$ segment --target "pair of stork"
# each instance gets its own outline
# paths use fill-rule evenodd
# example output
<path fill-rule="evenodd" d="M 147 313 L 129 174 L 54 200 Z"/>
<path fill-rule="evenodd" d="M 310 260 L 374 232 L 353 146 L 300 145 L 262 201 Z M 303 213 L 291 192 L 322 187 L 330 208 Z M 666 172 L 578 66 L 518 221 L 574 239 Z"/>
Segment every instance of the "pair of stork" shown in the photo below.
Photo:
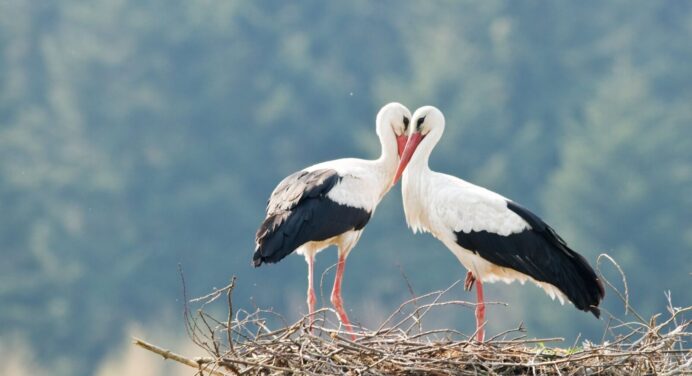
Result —
<path fill-rule="evenodd" d="M 468 272 L 463 286 L 470 291 L 475 282 L 478 301 L 476 307 L 477 340 L 482 342 L 484 337 L 485 311 L 482 283 L 500 280 L 508 283 L 515 280 L 534 282 L 553 298 L 568 299 L 580 310 L 589 311 L 599 318 L 599 305 L 604 296 L 603 284 L 587 261 L 568 246 L 552 228 L 529 210 L 496 193 L 452 176 L 429 170 L 428 159 L 433 149 L 441 138 L 445 127 L 445 119 L 441 111 L 431 106 L 420 107 L 412 116 L 406 107 L 398 103 L 389 103 L 380 110 L 376 119 L 376 130 L 383 151 L 377 160 L 339 159 L 310 166 L 287 177 L 275 188 L 268 202 L 267 215 L 256 234 L 256 247 L 253 258 L 254 266 L 277 262 L 294 251 L 304 256 L 308 265 L 308 308 L 312 318 L 316 300 L 313 285 L 314 254 L 331 245 L 338 246 L 338 260 L 331 301 L 345 327 L 353 335 L 353 331 L 341 299 L 341 288 L 346 258 L 357 242 L 381 199 L 402 176 L 402 195 L 406 221 L 413 231 L 429 232 L 451 250 Z"/>

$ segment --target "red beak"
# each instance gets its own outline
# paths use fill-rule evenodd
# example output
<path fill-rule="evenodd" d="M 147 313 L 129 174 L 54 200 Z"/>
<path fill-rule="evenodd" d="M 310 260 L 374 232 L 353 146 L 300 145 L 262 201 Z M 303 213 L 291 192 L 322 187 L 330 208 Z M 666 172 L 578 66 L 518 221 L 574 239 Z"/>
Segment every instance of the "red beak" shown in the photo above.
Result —
<path fill-rule="evenodd" d="M 423 137 L 419 131 L 410 135 L 407 142 L 401 157 L 392 185 L 397 183 L 415 151 L 420 142 L 422 141 Z"/>
<path fill-rule="evenodd" d="M 406 134 L 403 134 L 399 136 L 396 136 L 398 152 L 398 156 L 401 157 L 402 153 L 403 153 L 408 137 Z"/>

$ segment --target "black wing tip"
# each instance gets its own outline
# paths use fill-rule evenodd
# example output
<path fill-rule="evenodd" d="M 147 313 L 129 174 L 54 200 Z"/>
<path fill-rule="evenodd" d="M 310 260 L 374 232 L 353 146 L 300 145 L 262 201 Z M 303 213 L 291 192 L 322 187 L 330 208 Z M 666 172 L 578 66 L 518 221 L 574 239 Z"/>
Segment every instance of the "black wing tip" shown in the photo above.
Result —
<path fill-rule="evenodd" d="M 587 308 L 587 311 L 589 311 L 598 319 L 600 319 L 600 314 L 601 312 L 599 307 L 597 306 L 591 306 Z"/>
<path fill-rule="evenodd" d="M 600 310 L 599 306 L 603 300 L 605 295 L 605 292 L 603 283 L 599 277 L 596 277 L 587 281 L 589 291 L 590 291 L 586 300 L 588 302 L 585 306 L 577 307 L 586 312 L 591 312 L 596 318 L 600 319 L 601 310 Z"/>
<path fill-rule="evenodd" d="M 598 289 L 598 295 L 596 300 L 596 304 L 591 306 L 589 310 L 590 310 L 595 317 L 600 319 L 600 314 L 601 312 L 599 306 L 600 304 L 603 300 L 605 296 L 605 288 L 601 278 L 597 277 L 596 280 L 597 285 Z"/>
<path fill-rule="evenodd" d="M 262 265 L 265 261 L 259 249 L 256 249 L 253 255 L 252 264 L 255 268 L 256 268 Z"/>
<path fill-rule="evenodd" d="M 582 263 L 582 265 L 587 272 L 584 281 L 586 284 L 588 293 L 587 298 L 588 305 L 581 309 L 587 312 L 591 312 L 595 317 L 600 319 L 600 314 L 601 312 L 599 307 L 605 296 L 605 288 L 602 280 L 596 273 L 584 257 L 579 254 L 574 252 Z"/>

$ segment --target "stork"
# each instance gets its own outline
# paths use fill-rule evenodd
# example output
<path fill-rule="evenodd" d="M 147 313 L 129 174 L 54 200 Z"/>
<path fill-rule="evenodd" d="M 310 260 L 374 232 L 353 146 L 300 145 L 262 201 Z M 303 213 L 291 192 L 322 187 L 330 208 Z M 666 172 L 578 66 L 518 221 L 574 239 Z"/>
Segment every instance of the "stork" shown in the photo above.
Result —
<path fill-rule="evenodd" d="M 598 318 L 600 314 L 598 306 L 605 294 L 603 284 L 585 258 L 570 248 L 554 230 L 534 213 L 497 193 L 452 176 L 432 171 L 428 165 L 429 156 L 443 134 L 446 121 L 441 111 L 431 105 L 417 109 L 412 118 L 409 137 L 394 179 L 394 185 L 403 172 L 402 187 L 403 205 L 408 226 L 414 231 L 429 232 L 451 250 L 468 271 L 464 285 L 467 291 L 471 290 L 475 281 L 478 302 L 476 306 L 476 338 L 481 343 L 484 337 L 485 311 L 482 283 L 500 280 L 508 283 L 517 280 L 523 283 L 529 280 L 537 284 L 552 298 L 557 297 L 563 305 L 566 297 L 578 309 L 590 312 Z"/>
<path fill-rule="evenodd" d="M 390 188 L 399 159 L 407 140 L 407 130 L 411 114 L 407 108 L 398 103 L 388 103 L 378 113 L 376 119 L 376 130 L 381 146 L 381 155 L 376 161 L 351 158 L 328 161 L 305 168 L 283 179 L 274 190 L 268 201 L 266 217 L 256 233 L 256 246 L 252 262 L 256 268 L 264 263 L 276 263 L 294 251 L 304 256 L 308 266 L 308 281 L 307 302 L 312 323 L 316 299 L 313 284 L 313 270 L 315 254 L 332 244 L 338 247 L 338 259 L 335 279 L 331 296 L 331 301 L 341 321 L 353 338 L 353 331 L 343 306 L 341 287 L 346 258 L 358 241 L 365 226 L 373 214 L 377 205 Z"/>

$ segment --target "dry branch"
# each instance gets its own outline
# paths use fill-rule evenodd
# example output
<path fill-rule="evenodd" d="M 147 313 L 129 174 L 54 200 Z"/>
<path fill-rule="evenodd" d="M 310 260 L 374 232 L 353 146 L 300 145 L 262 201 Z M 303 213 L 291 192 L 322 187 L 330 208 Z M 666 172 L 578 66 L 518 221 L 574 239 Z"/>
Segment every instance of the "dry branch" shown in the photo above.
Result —
<path fill-rule="evenodd" d="M 326 375 L 344 374 L 359 375 L 406 375 L 423 374 L 446 375 L 583 375 L 587 374 L 610 375 L 692 375 L 692 351 L 688 347 L 692 340 L 689 317 L 692 307 L 675 308 L 669 298 L 668 316 L 664 319 L 657 315 L 647 322 L 633 310 L 629 302 L 629 291 L 616 294 L 636 321 L 626 322 L 610 315 L 602 344 L 584 342 L 582 346 L 565 349 L 546 347 L 546 343 L 564 340 L 560 338 L 527 339 L 523 325 L 499 334 L 480 344 L 471 336 L 449 329 L 423 330 L 422 321 L 431 310 L 473 307 L 473 303 L 447 299 L 445 295 L 451 288 L 418 296 L 402 304 L 375 331 L 359 327 L 356 340 L 351 342 L 349 334 L 341 331 L 337 315 L 333 310 L 325 308 L 315 312 L 311 331 L 311 318 L 306 316 L 291 325 L 270 329 L 277 316 L 274 312 L 263 310 L 233 312 L 231 294 L 235 284 L 234 280 L 227 286 L 188 303 L 202 303 L 198 316 L 191 315 L 187 303 L 185 307 L 186 326 L 191 340 L 209 355 L 192 360 L 139 340 L 134 343 L 148 350 L 196 369 L 199 375 L 264 375 L 287 374 Z M 225 303 L 227 321 L 216 320 L 202 309 L 214 301 L 218 304 Z M 226 294 L 226 302 L 216 299 Z M 606 280 L 607 285 L 615 290 L 615 286 Z M 623 285 L 627 286 L 622 272 Z"/>
<path fill-rule="evenodd" d="M 137 346 L 162 356 L 165 359 L 169 359 L 196 369 L 201 373 L 207 365 L 211 364 L 213 365 L 216 361 L 211 358 L 196 358 L 196 360 L 190 359 L 183 356 L 164 349 L 135 337 L 133 343 Z M 226 374 L 215 370 L 208 370 L 208 375 L 227 376 Z"/>

